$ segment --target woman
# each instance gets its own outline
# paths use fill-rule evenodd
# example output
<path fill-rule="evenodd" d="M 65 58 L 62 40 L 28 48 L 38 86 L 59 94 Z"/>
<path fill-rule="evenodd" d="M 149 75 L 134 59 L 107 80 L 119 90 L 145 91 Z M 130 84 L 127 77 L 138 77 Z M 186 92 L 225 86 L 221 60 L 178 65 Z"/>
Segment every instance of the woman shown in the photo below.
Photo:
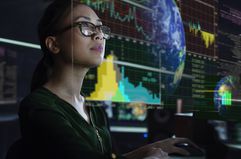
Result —
<path fill-rule="evenodd" d="M 106 40 L 110 38 L 110 31 L 108 27 L 102 25 L 102 22 L 93 10 L 87 6 L 78 2 L 69 0 L 56 0 L 48 7 L 39 24 L 39 36 L 41 47 L 44 53 L 44 56 L 38 65 L 34 74 L 32 84 L 32 93 L 25 98 L 21 103 L 19 113 L 22 136 L 24 142 L 27 147 L 29 158 L 63 158 L 68 159 L 99 158 L 115 158 L 112 152 L 110 135 L 108 130 L 106 118 L 102 109 L 95 107 L 88 108 L 84 106 L 84 97 L 80 94 L 83 80 L 87 71 L 91 68 L 99 65 L 103 61 Z M 150 144 L 118 157 L 135 159 L 156 157 L 161 158 L 166 158 L 168 153 L 176 152 L 183 154 L 187 154 L 188 152 L 172 145 L 179 142 L 189 142 L 185 139 L 178 138 L 174 139 L 169 139 Z"/>

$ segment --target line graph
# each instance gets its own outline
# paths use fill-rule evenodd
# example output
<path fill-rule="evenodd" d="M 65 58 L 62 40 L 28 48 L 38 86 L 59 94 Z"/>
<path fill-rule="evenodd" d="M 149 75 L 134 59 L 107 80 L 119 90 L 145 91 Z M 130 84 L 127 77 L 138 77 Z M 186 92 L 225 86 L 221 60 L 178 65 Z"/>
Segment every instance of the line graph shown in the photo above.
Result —
<path fill-rule="evenodd" d="M 187 46 L 187 50 L 194 53 L 201 54 L 206 56 L 217 57 L 216 45 L 217 25 L 217 19 L 218 21 L 217 12 L 217 5 L 215 1 L 193 0 L 180 0 L 178 1 L 182 17 L 185 31 L 186 35 Z"/>
<path fill-rule="evenodd" d="M 113 32 L 117 34 L 126 35 L 132 37 L 150 41 L 153 39 L 152 26 L 152 22 L 150 19 L 152 15 L 151 9 L 145 6 L 139 4 L 132 1 L 125 0 L 119 1 L 99 1 L 93 2 L 89 0 L 85 2 L 92 7 L 97 11 L 99 12 L 101 17 L 103 21 L 111 27 Z M 109 19 L 111 18 L 112 20 Z"/>
<path fill-rule="evenodd" d="M 194 33 L 194 36 L 197 37 L 201 35 L 202 41 L 203 39 L 206 48 L 210 48 L 209 47 L 214 44 L 215 36 L 214 34 L 207 32 L 202 30 L 200 25 L 199 22 L 197 24 L 190 22 L 189 23 L 189 32 Z M 200 35 L 197 34 L 200 33 Z"/>

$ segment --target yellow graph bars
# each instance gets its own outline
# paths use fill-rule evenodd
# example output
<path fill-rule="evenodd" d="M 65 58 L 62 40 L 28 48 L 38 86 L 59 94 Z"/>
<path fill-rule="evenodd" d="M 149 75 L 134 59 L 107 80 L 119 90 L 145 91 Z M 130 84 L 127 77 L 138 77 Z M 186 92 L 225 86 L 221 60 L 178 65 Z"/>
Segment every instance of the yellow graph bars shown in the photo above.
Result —
<path fill-rule="evenodd" d="M 201 31 L 202 38 L 204 41 L 206 49 L 207 48 L 214 43 L 215 38 L 214 34 L 209 33 L 204 31 Z"/>
<path fill-rule="evenodd" d="M 113 54 L 109 54 L 106 59 L 97 69 L 97 83 L 95 84 L 95 88 L 93 92 L 92 93 L 91 92 L 89 97 L 86 97 L 87 100 L 105 101 L 120 102 L 139 102 L 143 103 L 160 104 L 160 98 L 158 94 L 154 93 L 150 90 L 143 86 L 142 83 L 144 81 L 139 81 L 137 86 L 136 86 L 129 81 L 129 77 L 125 77 L 125 67 L 121 66 L 120 68 L 118 67 L 114 64 L 114 60 L 115 56 Z"/>
<path fill-rule="evenodd" d="M 189 26 L 189 31 L 192 33 L 194 33 L 194 36 L 197 37 L 199 32 L 200 32 L 202 40 L 203 40 L 206 48 L 207 48 L 214 43 L 215 39 L 215 35 L 211 33 L 204 31 L 201 30 L 201 27 L 199 23 L 197 24 L 191 23 L 190 21 Z"/>
<path fill-rule="evenodd" d="M 97 71 L 98 73 L 97 83 L 95 86 L 95 90 L 98 90 L 91 93 L 90 97 L 87 97 L 87 99 L 96 100 L 112 100 L 112 98 L 116 93 L 118 90 L 118 83 L 116 80 L 116 72 L 114 69 L 114 65 L 113 63 L 114 57 L 113 55 L 109 55 L 103 63 L 99 66 Z"/>

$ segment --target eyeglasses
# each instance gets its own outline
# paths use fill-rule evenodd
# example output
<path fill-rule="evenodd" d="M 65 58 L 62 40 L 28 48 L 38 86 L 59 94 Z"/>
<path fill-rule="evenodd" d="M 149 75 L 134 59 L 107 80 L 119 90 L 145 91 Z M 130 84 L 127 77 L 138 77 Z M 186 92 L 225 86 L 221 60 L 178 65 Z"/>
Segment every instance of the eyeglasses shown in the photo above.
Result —
<path fill-rule="evenodd" d="M 71 28 L 75 27 L 79 27 L 81 33 L 86 37 L 90 37 L 98 33 L 97 30 L 97 28 L 100 33 L 103 33 L 103 38 L 107 40 L 110 39 L 111 29 L 108 27 L 103 25 L 99 25 L 97 26 L 90 22 L 82 21 L 84 22 L 80 22 L 74 23 L 74 24 L 63 29 L 55 33 L 56 34 L 58 34 L 66 31 Z"/>

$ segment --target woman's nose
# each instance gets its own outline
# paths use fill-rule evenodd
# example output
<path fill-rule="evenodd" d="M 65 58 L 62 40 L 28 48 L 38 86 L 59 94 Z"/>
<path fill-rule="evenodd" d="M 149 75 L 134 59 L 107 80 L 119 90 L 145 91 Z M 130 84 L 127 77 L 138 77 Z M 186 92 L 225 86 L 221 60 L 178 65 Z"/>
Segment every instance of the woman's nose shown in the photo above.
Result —
<path fill-rule="evenodd" d="M 93 39 L 96 40 L 103 40 L 104 38 L 104 34 L 102 32 L 98 32 L 94 35 Z"/>

